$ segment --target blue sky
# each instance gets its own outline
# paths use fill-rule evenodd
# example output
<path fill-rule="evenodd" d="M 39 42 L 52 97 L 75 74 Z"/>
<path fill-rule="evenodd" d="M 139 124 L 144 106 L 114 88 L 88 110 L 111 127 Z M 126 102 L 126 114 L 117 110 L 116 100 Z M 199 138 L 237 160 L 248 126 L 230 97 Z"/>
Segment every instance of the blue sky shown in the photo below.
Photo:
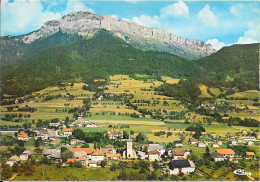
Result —
<path fill-rule="evenodd" d="M 260 42 L 260 1 L 254 1 L 183 1 L 179 0 L 175 1 L 140 1 L 136 0 L 114 1 L 108 1 L 56 0 L 2 0 L 1 9 L 1 35 L 18 35 L 25 34 L 40 28 L 45 21 L 59 19 L 66 14 L 73 11 L 89 10 L 97 14 L 105 14 L 115 16 L 119 19 L 127 19 L 146 26 L 161 28 L 180 36 L 190 39 L 202 40 L 213 45 L 217 50 L 223 46 L 237 43 L 242 44 Z"/>

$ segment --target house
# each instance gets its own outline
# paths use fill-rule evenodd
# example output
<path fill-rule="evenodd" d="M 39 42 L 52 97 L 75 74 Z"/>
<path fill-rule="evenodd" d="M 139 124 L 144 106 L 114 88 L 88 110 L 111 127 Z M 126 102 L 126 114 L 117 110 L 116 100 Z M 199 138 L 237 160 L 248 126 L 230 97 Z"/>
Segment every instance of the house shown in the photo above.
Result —
<path fill-rule="evenodd" d="M 149 144 L 147 149 L 148 153 L 150 151 L 154 151 L 155 150 L 160 152 L 160 155 L 164 155 L 165 153 L 165 149 L 162 145 L 158 144 Z"/>
<path fill-rule="evenodd" d="M 17 137 L 18 137 L 18 140 L 27 141 L 28 141 L 29 137 L 27 135 L 24 131 L 20 131 L 20 132 Z"/>
<path fill-rule="evenodd" d="M 44 149 L 43 152 L 43 156 L 45 156 L 51 158 L 60 159 L 61 157 L 61 149 Z"/>
<path fill-rule="evenodd" d="M 239 137 L 238 139 L 238 142 L 244 143 L 250 141 L 254 141 L 257 139 L 255 137 L 251 136 L 247 136 L 243 137 Z"/>
<path fill-rule="evenodd" d="M 31 156 L 31 152 L 28 150 L 24 151 L 19 157 L 20 157 L 20 160 L 29 160 L 27 159 Z"/>
<path fill-rule="evenodd" d="M 239 142 L 235 139 L 231 141 L 231 145 L 237 145 L 238 143 Z"/>
<path fill-rule="evenodd" d="M 156 150 L 152 150 L 148 152 L 148 159 L 151 161 L 155 161 L 155 160 L 159 161 L 160 159 L 160 155 L 162 154 L 158 151 Z"/>
<path fill-rule="evenodd" d="M 48 129 L 44 130 L 37 130 L 36 135 L 36 136 L 34 137 L 36 141 L 38 138 L 42 138 L 42 140 L 48 140 L 46 139 L 55 140 L 57 138 L 57 134 L 56 131 L 55 131 L 51 129 Z"/>
<path fill-rule="evenodd" d="M 219 145 L 222 145 L 222 141 L 217 141 L 218 146 Z"/>
<path fill-rule="evenodd" d="M 90 160 L 91 158 L 91 156 L 94 151 L 94 149 L 90 148 L 70 148 L 70 151 L 73 152 L 74 157 L 78 157 L 76 158 L 83 157 L 88 157 L 86 158 Z"/>
<path fill-rule="evenodd" d="M 178 141 L 174 141 L 174 145 L 177 147 L 182 147 L 183 145 L 182 141 L 180 140 L 176 140 Z"/>
<path fill-rule="evenodd" d="M 114 160 L 119 159 L 121 158 L 121 155 L 118 153 L 113 153 L 115 154 L 108 154 L 105 156 L 109 159 L 116 159 Z"/>
<path fill-rule="evenodd" d="M 73 158 L 79 159 L 81 157 L 87 157 L 87 153 L 84 151 L 77 151 L 73 152 Z"/>
<path fill-rule="evenodd" d="M 105 133 L 105 136 L 108 135 L 109 139 L 113 140 L 122 139 L 123 137 L 123 131 L 119 129 L 113 129 L 109 131 L 106 132 L 108 133 Z"/>
<path fill-rule="evenodd" d="M 104 160 L 104 154 L 97 148 L 91 155 L 91 160 L 97 161 L 101 161 Z"/>
<path fill-rule="evenodd" d="M 254 142 L 253 141 L 249 141 L 248 140 L 247 145 L 254 145 Z"/>
<path fill-rule="evenodd" d="M 211 135 L 210 133 L 210 137 L 215 138 L 217 137 L 216 133 L 212 133 Z"/>
<path fill-rule="evenodd" d="M 56 131 L 55 131 L 51 129 L 47 129 L 48 135 L 47 135 L 49 140 L 56 140 L 57 136 L 57 135 Z"/>
<path fill-rule="evenodd" d="M 61 126 L 61 122 L 56 122 L 58 123 L 50 123 L 49 126 L 53 127 L 57 127 Z"/>
<path fill-rule="evenodd" d="M 255 157 L 255 153 L 253 152 L 246 152 L 246 158 L 254 158 Z"/>
<path fill-rule="evenodd" d="M 242 130 L 241 133 L 241 134 L 246 135 L 248 132 L 246 130 Z"/>
<path fill-rule="evenodd" d="M 166 171 L 168 171 L 170 175 L 175 174 L 179 174 L 181 172 L 185 174 L 189 174 L 195 171 L 195 165 L 192 161 L 185 159 L 181 159 L 183 160 L 173 160 L 169 162 L 169 169 Z"/>
<path fill-rule="evenodd" d="M 73 132 L 73 128 L 64 128 L 63 130 L 63 134 L 64 136 L 68 136 L 72 135 Z"/>
<path fill-rule="evenodd" d="M 97 167 L 97 161 L 90 160 L 89 162 L 88 160 L 88 167 Z"/>
<path fill-rule="evenodd" d="M 77 144 L 77 140 L 71 140 L 70 143 L 70 145 L 76 145 Z"/>
<path fill-rule="evenodd" d="M 231 139 L 235 139 L 235 134 L 227 134 L 226 137 Z"/>
<path fill-rule="evenodd" d="M 231 118 L 229 117 L 222 117 L 223 120 L 227 120 Z"/>
<path fill-rule="evenodd" d="M 216 152 L 211 153 L 211 157 L 213 158 L 215 162 L 224 161 L 225 159 L 222 155 L 215 151 Z"/>
<path fill-rule="evenodd" d="M 84 116 L 82 113 L 80 113 L 77 119 L 78 120 L 82 120 Z"/>
<path fill-rule="evenodd" d="M 223 156 L 223 157 L 228 158 L 234 158 L 235 152 L 231 149 L 218 149 L 215 151 Z"/>
<path fill-rule="evenodd" d="M 97 100 L 99 101 L 103 100 L 103 95 L 101 94 Z"/>
<path fill-rule="evenodd" d="M 42 140 L 47 140 L 48 138 L 48 131 L 46 130 L 38 130 L 35 137 L 35 140 L 39 139 L 37 138 L 42 138 Z"/>
<path fill-rule="evenodd" d="M 177 160 L 180 159 L 187 159 L 190 154 L 190 150 L 188 149 L 173 149 L 172 151 L 173 159 Z"/>
<path fill-rule="evenodd" d="M 16 163 L 19 163 L 20 162 L 20 158 L 17 156 L 15 155 L 11 157 L 6 161 L 6 164 L 10 164 L 8 165 L 13 166 L 15 162 Z"/>
<path fill-rule="evenodd" d="M 76 162 L 76 158 L 67 158 L 67 163 L 73 162 L 72 163 Z"/>
<path fill-rule="evenodd" d="M 198 139 L 192 138 L 190 138 L 189 141 L 190 144 L 193 145 L 198 143 Z"/>
<path fill-rule="evenodd" d="M 201 142 L 196 145 L 199 147 L 206 147 L 206 144 Z"/>
<path fill-rule="evenodd" d="M 113 145 L 109 145 L 105 146 L 105 148 L 100 148 L 101 152 L 105 153 L 104 154 L 104 155 L 111 154 L 115 154 L 116 152 L 116 150 L 115 150 Z"/>
<path fill-rule="evenodd" d="M 217 148 L 219 147 L 219 145 L 215 143 L 214 144 L 213 142 L 212 147 Z"/>
<path fill-rule="evenodd" d="M 87 166 L 88 165 L 88 161 L 86 157 L 81 157 L 77 160 L 81 162 L 83 166 Z"/>
<path fill-rule="evenodd" d="M 90 128 L 97 127 L 99 126 L 97 124 L 93 122 L 90 122 L 86 124 L 88 125 L 84 126 Z"/>

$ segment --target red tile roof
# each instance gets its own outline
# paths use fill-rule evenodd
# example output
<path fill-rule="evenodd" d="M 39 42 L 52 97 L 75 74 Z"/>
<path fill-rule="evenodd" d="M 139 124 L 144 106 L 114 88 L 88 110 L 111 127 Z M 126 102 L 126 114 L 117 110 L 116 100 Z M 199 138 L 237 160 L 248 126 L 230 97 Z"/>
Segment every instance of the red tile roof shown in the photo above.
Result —
<path fill-rule="evenodd" d="M 92 154 L 92 156 L 104 156 L 103 152 L 102 152 L 97 148 Z"/>
<path fill-rule="evenodd" d="M 148 152 L 149 155 L 158 154 L 160 154 L 160 152 L 156 150 L 152 150 Z"/>
<path fill-rule="evenodd" d="M 256 154 L 253 152 L 246 152 L 246 155 L 249 156 L 254 156 Z"/>
<path fill-rule="evenodd" d="M 70 151 L 75 152 L 83 151 L 87 153 L 88 154 L 92 154 L 94 151 L 94 149 L 90 148 L 70 148 Z"/>
<path fill-rule="evenodd" d="M 76 160 L 76 158 L 67 158 L 67 163 L 71 162 L 75 162 Z"/>
<path fill-rule="evenodd" d="M 66 132 L 73 132 L 73 128 L 64 128 L 63 131 Z"/>
<path fill-rule="evenodd" d="M 227 155 L 233 155 L 236 153 L 231 149 L 217 149 L 216 152 L 220 153 L 218 154 Z"/>

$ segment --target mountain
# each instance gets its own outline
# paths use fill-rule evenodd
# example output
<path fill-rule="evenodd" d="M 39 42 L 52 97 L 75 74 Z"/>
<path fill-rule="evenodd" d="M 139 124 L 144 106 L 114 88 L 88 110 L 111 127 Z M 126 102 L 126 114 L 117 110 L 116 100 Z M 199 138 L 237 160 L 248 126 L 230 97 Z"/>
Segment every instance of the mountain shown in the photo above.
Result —
<path fill-rule="evenodd" d="M 143 50 L 149 50 L 166 52 L 190 59 L 195 59 L 207 56 L 215 52 L 211 45 L 205 44 L 198 40 L 188 40 L 182 37 L 174 35 L 173 34 L 161 29 L 142 26 L 130 21 L 124 19 L 120 20 L 107 15 L 100 15 L 94 14 L 88 11 L 79 11 L 81 12 L 70 13 L 66 15 L 59 21 L 47 21 L 40 29 L 25 35 L 17 36 L 6 36 L 1 38 L 2 44 L 0 49 L 0 53 L 2 56 L 2 61 L 1 66 L 21 58 L 25 55 L 27 57 L 43 49 L 34 42 L 39 41 L 59 32 L 65 33 L 68 37 L 77 35 L 91 37 L 93 36 L 93 31 L 99 29 L 104 29 L 113 33 L 118 37 L 136 48 Z M 47 44 L 50 47 L 54 47 L 58 45 Z"/>
<path fill-rule="evenodd" d="M 164 52 L 148 51 L 143 51 L 135 48 L 112 33 L 103 29 L 97 29 L 99 30 L 94 30 L 92 38 L 81 36 L 74 39 L 71 37 L 66 44 L 55 47 L 47 48 L 40 51 L 29 58 L 23 59 L 8 65 L 5 70 L 3 68 L 2 76 L 3 92 L 13 95 L 23 95 L 38 90 L 42 89 L 48 86 L 55 85 L 63 81 L 81 78 L 85 80 L 100 78 L 105 78 L 109 75 L 114 74 L 136 74 L 136 73 L 153 75 L 168 75 L 174 77 L 187 77 L 191 75 L 194 65 L 193 61 Z M 51 40 L 60 40 L 59 45 L 66 40 L 61 41 L 61 39 L 67 36 L 60 31 L 41 41 L 42 45 L 47 45 L 46 40 L 49 44 Z"/>
<path fill-rule="evenodd" d="M 196 61 L 197 68 L 199 68 L 196 73 L 194 77 L 200 78 L 200 82 L 202 82 L 209 86 L 214 85 L 219 85 L 227 87 L 235 87 L 242 91 L 250 89 L 259 89 L 259 43 L 254 44 L 240 45 L 234 45 L 227 47 L 223 48 L 217 52 L 209 56 L 200 59 Z"/>

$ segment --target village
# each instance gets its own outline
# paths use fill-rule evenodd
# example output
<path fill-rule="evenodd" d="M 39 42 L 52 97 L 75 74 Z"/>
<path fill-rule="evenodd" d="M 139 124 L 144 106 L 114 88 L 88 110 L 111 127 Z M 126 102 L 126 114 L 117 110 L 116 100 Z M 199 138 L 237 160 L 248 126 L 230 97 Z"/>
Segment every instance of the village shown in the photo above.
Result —
<path fill-rule="evenodd" d="M 130 135 L 135 131 L 127 132 L 120 128 L 108 128 L 106 132 L 101 137 L 109 143 L 106 145 L 95 142 L 91 147 L 86 141 L 81 139 L 78 133 L 82 133 L 81 128 L 99 128 L 98 124 L 88 120 L 83 121 L 83 117 L 79 116 L 77 121 L 81 121 L 80 124 L 71 123 L 66 125 L 65 121 L 61 121 L 49 124 L 49 126 L 43 126 L 34 129 L 30 128 L 6 129 L 1 129 L 1 135 L 9 134 L 15 140 L 22 142 L 21 147 L 30 140 L 34 140 L 35 150 L 21 150 L 18 155 L 14 155 L 3 162 L 11 167 L 33 159 L 37 161 L 46 159 L 53 164 L 58 164 L 63 167 L 97 168 L 111 167 L 119 162 L 142 161 L 148 161 L 148 166 L 153 171 L 159 169 L 161 174 L 185 176 L 197 173 L 197 167 L 193 157 L 197 155 L 191 148 L 204 148 L 203 153 L 208 159 L 217 163 L 227 161 L 234 163 L 239 163 L 243 160 L 251 161 L 258 160 L 259 156 L 256 156 L 255 152 L 251 150 L 236 153 L 231 146 L 242 146 L 259 145 L 259 140 L 253 136 L 248 136 L 248 130 L 243 130 L 238 133 L 230 133 L 223 137 L 217 135 L 213 133 L 201 136 L 197 139 L 190 137 L 186 143 L 180 136 L 180 140 L 172 141 L 172 145 L 167 145 L 159 143 L 155 143 L 145 140 L 144 134 L 140 133 L 134 138 Z M 34 157 L 39 150 L 41 158 Z M 118 146 L 111 145 L 117 142 L 121 142 Z M 228 142 L 227 146 L 223 148 L 222 144 Z M 55 143 L 58 139 L 62 139 L 59 143 Z M 41 149 L 41 145 L 49 146 Z M 51 147 L 54 143 L 56 147 Z M 209 150 L 211 147 L 211 153 Z"/>

